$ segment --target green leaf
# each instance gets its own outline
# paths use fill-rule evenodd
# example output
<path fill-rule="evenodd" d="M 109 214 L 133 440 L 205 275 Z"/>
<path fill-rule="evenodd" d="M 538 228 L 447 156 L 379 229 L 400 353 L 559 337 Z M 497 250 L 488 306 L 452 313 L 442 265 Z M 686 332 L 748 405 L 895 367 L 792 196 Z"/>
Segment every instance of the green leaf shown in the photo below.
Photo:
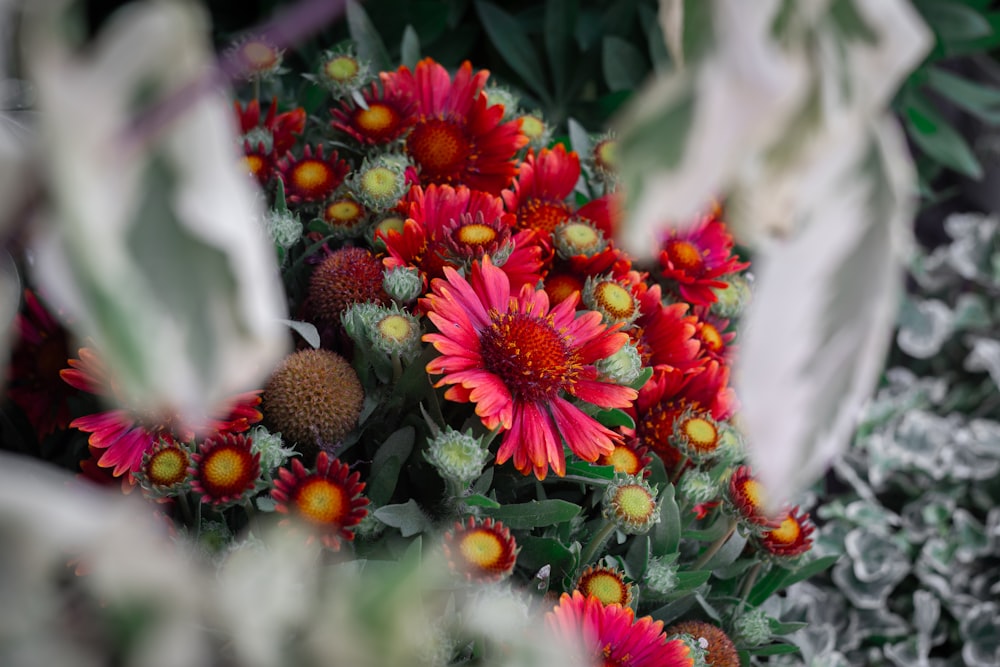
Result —
<path fill-rule="evenodd" d="M 610 35 L 603 38 L 602 49 L 602 67 L 604 76 L 610 91 L 631 91 L 638 87 L 648 72 L 649 68 L 641 52 L 629 42 L 619 37 Z"/>
<path fill-rule="evenodd" d="M 638 391 L 647 383 L 652 376 L 653 372 L 653 367 L 645 367 L 640 375 L 632 382 L 627 386 Z"/>
<path fill-rule="evenodd" d="M 481 23 L 489 38 L 504 60 L 523 80 L 525 84 L 549 106 L 551 99 L 534 46 L 516 19 L 498 6 L 483 0 L 476 0 L 475 4 Z"/>
<path fill-rule="evenodd" d="M 705 583 L 711 578 L 712 572 L 709 570 L 698 570 L 696 571 L 682 571 L 677 573 L 677 586 L 673 592 L 684 592 L 693 590 Z"/>
<path fill-rule="evenodd" d="M 750 653 L 757 656 L 767 656 L 791 654 L 799 652 L 799 647 L 793 644 L 785 643 L 778 643 L 765 646 L 749 649 Z"/>
<path fill-rule="evenodd" d="M 592 147 L 590 136 L 586 129 L 578 122 L 570 117 L 567 121 L 570 143 L 570 148 L 578 154 L 582 158 L 590 154 Z"/>
<path fill-rule="evenodd" d="M 711 558 L 704 566 L 706 570 L 715 570 L 729 565 L 737 560 L 742 552 L 747 542 L 747 538 L 739 533 L 739 531 L 735 531 L 727 541 Z"/>
<path fill-rule="evenodd" d="M 484 508 L 484 514 L 504 523 L 510 529 L 527 529 L 554 525 L 571 519 L 580 513 L 581 507 L 563 500 L 551 499 L 542 501 L 531 501 L 527 503 L 508 505 L 497 508 Z"/>
<path fill-rule="evenodd" d="M 661 621 L 667 625 L 687 612 L 695 604 L 696 600 L 694 594 L 689 594 L 650 612 L 653 619 Z"/>
<path fill-rule="evenodd" d="M 982 83 L 970 81 L 939 67 L 929 67 L 926 72 L 928 85 L 937 92 L 949 99 L 961 108 L 989 123 L 1000 123 L 1000 90 Z"/>
<path fill-rule="evenodd" d="M 787 585 L 791 572 L 783 568 L 775 567 L 758 581 L 751 591 L 747 598 L 748 604 L 755 606 L 762 604 L 766 600 L 774 593 Z"/>
<path fill-rule="evenodd" d="M 581 461 L 571 461 L 566 466 L 566 478 L 574 478 L 586 480 L 594 480 L 604 482 L 614 479 L 614 465 L 596 465 L 592 463 Z"/>
<path fill-rule="evenodd" d="M 548 0 L 545 4 L 545 46 L 554 85 L 556 99 L 563 100 L 568 86 L 573 59 L 572 47 L 573 43 L 573 30 L 576 24 L 578 5 L 577 0 Z"/>
<path fill-rule="evenodd" d="M 367 494 L 375 505 L 380 506 L 389 501 L 398 481 L 399 474 L 405 462 L 412 451 L 415 439 L 415 429 L 411 426 L 406 426 L 391 434 L 379 447 L 375 454 L 372 464 L 372 474 L 367 487 Z"/>
<path fill-rule="evenodd" d="M 517 543 L 520 550 L 517 557 L 517 564 L 527 568 L 532 571 L 536 571 L 548 564 L 552 569 L 551 578 L 557 581 L 574 568 L 575 560 L 572 551 L 556 539 L 530 536 L 526 536 L 517 539 Z"/>
<path fill-rule="evenodd" d="M 418 34 L 412 25 L 408 24 L 404 30 L 400 47 L 401 55 L 401 64 L 413 70 L 420 59 L 421 52 Z"/>
<path fill-rule="evenodd" d="M 660 500 L 660 521 L 652 527 L 651 546 L 653 555 L 661 557 L 678 552 L 681 539 L 681 526 L 679 509 L 675 497 L 675 487 L 669 483 L 664 490 Z"/>
<path fill-rule="evenodd" d="M 365 11 L 356 0 L 347 0 L 346 15 L 349 33 L 351 38 L 356 44 L 359 56 L 370 61 L 375 71 L 384 71 L 392 68 L 392 64 L 382 38 Z"/>
<path fill-rule="evenodd" d="M 772 618 L 769 621 L 769 626 L 773 634 L 780 635 L 792 634 L 793 633 L 808 626 L 808 622 L 781 622 Z"/>
<path fill-rule="evenodd" d="M 966 5 L 948 0 L 925 0 L 919 4 L 922 13 L 928 24 L 945 44 L 973 40 L 990 36 L 993 31 L 989 21 L 981 13 Z"/>
<path fill-rule="evenodd" d="M 632 538 L 632 542 L 627 551 L 624 561 L 624 566 L 625 574 L 634 581 L 642 581 L 647 568 L 650 555 L 650 539 L 649 535 L 640 535 Z"/>
<path fill-rule="evenodd" d="M 927 102 L 913 92 L 906 97 L 906 103 L 903 108 L 903 117 L 909 134 L 920 149 L 945 166 L 972 178 L 979 180 L 982 176 L 982 167 L 963 137 L 946 121 L 943 116 Z"/>
<path fill-rule="evenodd" d="M 594 417 L 599 423 L 608 428 L 613 428 L 621 426 L 631 429 L 635 428 L 634 420 L 626 413 L 619 409 L 611 409 L 597 412 Z"/>
<path fill-rule="evenodd" d="M 281 319 L 280 321 L 288 326 L 302 337 L 314 349 L 319 348 L 320 344 L 320 337 L 317 328 L 311 323 L 295 320 Z"/>
<path fill-rule="evenodd" d="M 839 555 L 829 555 L 812 561 L 793 571 L 786 581 L 785 585 L 791 585 L 811 578 L 830 568 L 839 559 Z"/>
<path fill-rule="evenodd" d="M 641 24 L 646 27 L 646 37 L 648 45 L 648 55 L 656 72 L 667 72 L 674 66 L 666 45 L 665 37 L 656 12 L 652 7 L 643 4 L 638 7 Z"/>
<path fill-rule="evenodd" d="M 473 495 L 466 496 L 462 498 L 462 502 L 470 506 L 476 507 L 497 508 L 501 507 L 500 503 L 481 494 L 471 494 Z"/>
<path fill-rule="evenodd" d="M 387 525 L 399 529 L 403 537 L 407 537 L 430 530 L 434 527 L 429 518 L 421 509 L 414 499 L 410 499 L 404 504 L 386 505 L 375 510 L 374 516 Z"/>

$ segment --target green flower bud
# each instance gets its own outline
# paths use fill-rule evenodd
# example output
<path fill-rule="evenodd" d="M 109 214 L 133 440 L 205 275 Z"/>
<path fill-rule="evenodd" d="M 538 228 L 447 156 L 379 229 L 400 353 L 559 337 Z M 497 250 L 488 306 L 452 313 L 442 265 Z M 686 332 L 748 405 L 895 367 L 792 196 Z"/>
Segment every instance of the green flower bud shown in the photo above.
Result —
<path fill-rule="evenodd" d="M 282 211 L 270 210 L 265 219 L 265 228 L 268 235 L 275 244 L 285 249 L 291 248 L 302 236 L 303 227 L 297 215 L 289 211 Z"/>
<path fill-rule="evenodd" d="M 383 289 L 393 300 L 401 304 L 411 302 L 423 293 L 424 288 L 422 279 L 419 270 L 413 267 L 398 266 L 384 271 Z"/>
<path fill-rule="evenodd" d="M 260 468 L 269 478 L 276 469 L 285 465 L 289 458 L 299 454 L 292 448 L 283 448 L 283 441 L 280 433 L 271 433 L 265 426 L 257 424 L 247 434 L 251 441 L 251 452 L 255 454 L 260 453 Z"/>
<path fill-rule="evenodd" d="M 680 496 L 695 505 L 713 501 L 719 498 L 721 490 L 718 484 L 707 471 L 696 470 L 686 470 L 678 483 L 678 492 Z"/>
<path fill-rule="evenodd" d="M 439 472 L 444 479 L 453 480 L 459 487 L 466 487 L 480 475 L 483 467 L 489 457 L 489 450 L 483 446 L 481 438 L 473 436 L 470 431 L 463 433 L 447 427 L 428 441 L 428 448 L 424 456 Z"/>
<path fill-rule="evenodd" d="M 758 646 L 768 643 L 773 635 L 770 624 L 770 620 L 764 610 L 757 608 L 751 608 L 733 621 L 733 635 L 742 642 L 750 646 Z"/>
<path fill-rule="evenodd" d="M 712 289 L 717 299 L 711 306 L 711 312 L 725 319 L 735 318 L 742 314 L 751 300 L 752 294 L 750 280 L 743 274 L 730 274 L 717 279 L 727 283 L 726 287 Z"/>
<path fill-rule="evenodd" d="M 645 582 L 649 590 L 657 596 L 662 596 L 667 594 L 674 590 L 678 583 L 678 566 L 675 559 L 671 559 L 659 557 L 652 557 L 648 563 L 645 578 Z"/>
<path fill-rule="evenodd" d="M 660 509 L 656 497 L 656 490 L 638 476 L 624 475 L 616 475 L 613 481 L 607 486 L 603 499 L 603 513 L 606 518 L 614 522 L 617 528 L 627 534 L 642 534 L 648 532 L 660 519 Z"/>
<path fill-rule="evenodd" d="M 595 365 L 604 378 L 611 382 L 623 385 L 628 385 L 637 379 L 643 372 L 643 366 L 641 357 L 635 345 L 631 343 L 627 343 L 609 357 L 599 360 Z"/>
<path fill-rule="evenodd" d="M 391 154 L 366 159 L 347 181 L 348 187 L 357 200 L 369 210 L 378 213 L 384 212 L 396 206 L 407 190 L 406 170 L 410 164 L 406 156 Z"/>

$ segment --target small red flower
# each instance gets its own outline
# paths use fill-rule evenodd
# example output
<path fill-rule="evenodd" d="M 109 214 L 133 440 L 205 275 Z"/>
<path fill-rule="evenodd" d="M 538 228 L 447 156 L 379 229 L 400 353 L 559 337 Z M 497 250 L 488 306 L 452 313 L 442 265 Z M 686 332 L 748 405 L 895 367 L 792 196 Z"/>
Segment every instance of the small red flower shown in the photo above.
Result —
<path fill-rule="evenodd" d="M 230 434 L 219 434 L 205 440 L 200 446 L 198 452 L 192 455 L 193 464 L 190 470 L 192 477 L 192 489 L 201 494 L 203 502 L 218 506 L 236 503 L 249 496 L 256 488 L 260 475 L 260 454 L 251 452 L 252 441 L 244 435 Z"/>
<path fill-rule="evenodd" d="M 338 109 L 331 109 L 333 127 L 348 135 L 357 142 L 367 146 L 384 146 L 402 137 L 416 119 L 413 113 L 414 104 L 407 92 L 395 87 L 372 83 L 370 87 L 362 91 L 362 96 L 366 104 L 366 108 L 359 106 L 353 99 L 345 98 Z M 384 82 L 386 78 L 391 78 L 391 73 L 382 73 L 380 76 Z"/>
<path fill-rule="evenodd" d="M 616 604 L 624 607 L 629 605 L 632 599 L 632 589 L 626 581 L 622 572 L 614 568 L 603 566 L 588 566 L 577 580 L 575 588 L 585 596 L 597 598 L 603 605 Z"/>
<path fill-rule="evenodd" d="M 328 456 L 327 452 L 320 452 L 316 459 L 316 471 L 307 471 L 298 459 L 292 460 L 290 469 L 280 468 L 271 494 L 276 503 L 276 511 L 303 520 L 311 531 L 308 542 L 318 538 L 323 545 L 335 551 L 339 550 L 343 542 L 354 540 L 353 528 L 366 516 L 369 500 L 360 494 L 366 485 L 360 481 L 360 472 L 350 472 L 348 465 Z"/>
<path fill-rule="evenodd" d="M 749 467 L 741 464 L 732 474 L 728 488 L 728 500 L 730 505 L 739 519 L 756 529 L 764 528 L 771 531 L 781 528 L 781 522 L 768 515 L 765 505 L 765 489 L 753 475 Z"/>
<path fill-rule="evenodd" d="M 515 565 L 518 549 L 515 541 L 508 528 L 501 523 L 490 518 L 478 520 L 470 516 L 466 522 L 456 522 L 451 530 L 447 531 L 444 536 L 443 547 L 446 558 L 452 571 L 472 582 L 484 583 L 500 581 L 510 575 Z"/>
<path fill-rule="evenodd" d="M 738 257 L 732 254 L 734 242 L 724 223 L 713 216 L 706 216 L 701 221 L 684 230 L 673 230 L 662 240 L 659 260 L 663 276 L 669 280 L 683 300 L 696 305 L 709 306 L 718 299 L 712 289 L 726 288 L 726 283 L 717 279 L 722 275 L 739 271 L 748 267 L 749 263 L 739 261 Z"/>
<path fill-rule="evenodd" d="M 515 214 L 518 228 L 535 230 L 547 236 L 560 224 L 569 220 L 574 214 L 573 207 L 567 202 L 580 176 L 580 163 L 576 152 L 567 152 L 565 146 L 557 144 L 553 149 L 543 148 L 539 153 L 529 152 L 519 169 L 513 188 L 502 193 L 507 209 Z"/>
<path fill-rule="evenodd" d="M 292 204 L 321 202 L 330 197 L 343 182 L 349 170 L 349 165 L 339 158 L 338 152 L 333 150 L 329 158 L 324 157 L 323 146 L 319 145 L 314 154 L 311 146 L 306 145 L 301 158 L 295 158 L 291 153 L 287 153 L 285 158 L 278 162 L 279 174 L 283 182 L 287 201 Z"/>
<path fill-rule="evenodd" d="M 777 527 L 763 534 L 758 540 L 762 549 L 775 556 L 784 557 L 793 557 L 803 554 L 811 548 L 813 540 L 811 536 L 815 529 L 807 513 L 802 513 L 799 507 L 794 507 L 786 512 Z"/>

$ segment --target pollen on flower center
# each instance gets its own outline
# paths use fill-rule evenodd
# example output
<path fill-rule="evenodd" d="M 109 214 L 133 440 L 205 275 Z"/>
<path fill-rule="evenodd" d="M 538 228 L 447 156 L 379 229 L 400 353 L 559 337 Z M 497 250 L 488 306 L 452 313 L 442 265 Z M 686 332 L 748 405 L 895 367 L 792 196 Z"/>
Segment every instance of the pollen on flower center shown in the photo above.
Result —
<path fill-rule="evenodd" d="M 793 544 L 798 540 L 801 533 L 799 522 L 792 516 L 787 516 L 781 523 L 779 527 L 769 532 L 771 539 L 777 542 L 787 544 Z"/>
<path fill-rule="evenodd" d="M 296 165 L 291 174 L 291 177 L 297 187 L 303 190 L 312 190 L 322 188 L 326 182 L 330 177 L 330 171 L 328 167 L 321 162 L 316 160 L 304 160 Z"/>
<path fill-rule="evenodd" d="M 615 281 L 606 281 L 594 286 L 594 297 L 601 310 L 605 311 L 616 319 L 627 319 L 635 312 L 636 304 L 630 293 Z"/>
<path fill-rule="evenodd" d="M 525 115 L 521 117 L 521 132 L 531 139 L 541 138 L 545 132 L 545 125 L 543 121 L 536 117 L 531 115 Z"/>
<path fill-rule="evenodd" d="M 364 210 L 358 203 L 350 199 L 339 199 L 329 204 L 326 208 L 324 217 L 328 222 L 349 223 L 355 222 L 364 215 Z"/>
<path fill-rule="evenodd" d="M 246 155 L 243 159 L 245 167 L 250 174 L 256 177 L 260 176 L 262 174 L 265 167 L 265 160 L 259 155 Z"/>
<path fill-rule="evenodd" d="M 481 332 L 480 339 L 484 363 L 488 371 L 500 377 L 516 398 L 531 401 L 540 401 L 552 396 L 566 383 L 571 383 L 574 366 L 562 338 L 549 323 L 535 319 L 523 313 L 498 313 L 493 316 L 493 324 Z"/>
<path fill-rule="evenodd" d="M 707 322 L 703 322 L 700 334 L 703 342 L 711 351 L 718 351 L 724 346 L 724 341 L 717 328 Z"/>
<path fill-rule="evenodd" d="M 227 487 L 239 482 L 247 473 L 247 460 L 240 452 L 233 449 L 223 448 L 215 451 L 202 464 L 203 476 L 212 484 L 222 487 Z"/>
<path fill-rule="evenodd" d="M 367 132 L 374 133 L 382 132 L 388 129 L 395 127 L 399 121 L 398 113 L 388 105 L 376 103 L 369 103 L 368 109 L 360 109 L 356 114 L 354 120 L 358 127 Z"/>
<path fill-rule="evenodd" d="M 433 176 L 446 176 L 462 167 L 470 151 L 470 143 L 461 130 L 451 123 L 440 119 L 431 119 L 415 125 L 406 143 L 407 151 L 419 165 Z"/>
<path fill-rule="evenodd" d="M 148 476 L 151 483 L 157 485 L 170 486 L 186 478 L 189 461 L 187 455 L 180 449 L 176 447 L 168 447 L 158 451 L 151 457 L 148 467 Z"/>
<path fill-rule="evenodd" d="M 500 559 L 504 552 L 504 546 L 498 537 L 491 531 L 479 529 L 470 532 L 461 539 L 460 550 L 466 560 L 484 569 L 491 569 Z"/>
<path fill-rule="evenodd" d="M 377 327 L 379 332 L 383 337 L 396 342 L 402 342 L 412 333 L 412 327 L 410 321 L 401 315 L 392 314 L 379 321 Z"/>
<path fill-rule="evenodd" d="M 484 245 L 494 241 L 497 237 L 497 232 L 490 227 L 484 224 L 473 223 L 459 227 L 456 231 L 456 241 L 470 245 Z"/>
<path fill-rule="evenodd" d="M 569 223 L 562 227 L 560 234 L 570 246 L 579 251 L 575 254 L 583 254 L 590 249 L 599 246 L 603 240 L 598 231 L 588 224 L 579 222 Z"/>
<path fill-rule="evenodd" d="M 666 245 L 666 251 L 672 263 L 678 268 L 690 272 L 695 272 L 701 269 L 703 265 L 703 260 L 699 249 L 693 244 L 687 241 L 675 239 L 670 241 Z"/>
<path fill-rule="evenodd" d="M 362 191 L 373 196 L 384 196 L 394 191 L 397 186 L 397 175 L 391 169 L 384 167 L 375 167 L 365 172 L 361 180 L 361 185 Z"/>
<path fill-rule="evenodd" d="M 762 507 L 763 503 L 764 490 L 762 485 L 754 479 L 745 479 L 742 485 L 742 491 L 745 497 L 754 508 L 758 508 Z"/>
<path fill-rule="evenodd" d="M 616 472 L 635 475 L 643 468 L 642 463 L 638 454 L 627 446 L 620 445 L 616 445 L 612 453 L 602 458 L 601 463 L 605 461 L 613 466 Z"/>
<path fill-rule="evenodd" d="M 357 61 L 353 58 L 345 55 L 334 58 L 325 64 L 325 72 L 332 80 L 343 82 L 349 81 L 355 77 L 359 71 L 359 66 Z"/>
<path fill-rule="evenodd" d="M 651 514 L 655 508 L 655 502 L 647 490 L 639 485 L 628 485 L 620 488 L 615 498 L 617 507 L 621 514 L 629 517 L 633 517 L 637 520 L 643 520 Z"/>
<path fill-rule="evenodd" d="M 300 488 L 295 500 L 295 504 L 302 517 L 317 524 L 326 524 L 339 522 L 343 517 L 348 506 L 343 489 L 338 485 L 320 477 L 305 482 Z"/>
<path fill-rule="evenodd" d="M 684 435 L 686 435 L 691 445 L 699 449 L 714 449 L 718 441 L 718 432 L 715 426 L 706 419 L 698 417 L 693 417 L 684 421 L 681 428 Z"/>
<path fill-rule="evenodd" d="M 566 204 L 549 202 L 538 200 L 532 200 L 524 205 L 523 213 L 519 214 L 521 226 L 545 232 L 552 232 L 561 223 L 567 220 L 570 216 L 570 212 Z"/>

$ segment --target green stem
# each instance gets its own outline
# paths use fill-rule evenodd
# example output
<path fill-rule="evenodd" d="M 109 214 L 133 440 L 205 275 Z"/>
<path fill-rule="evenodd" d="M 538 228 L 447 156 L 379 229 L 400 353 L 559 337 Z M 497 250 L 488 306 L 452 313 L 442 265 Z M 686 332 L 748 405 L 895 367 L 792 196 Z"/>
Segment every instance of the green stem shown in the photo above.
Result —
<path fill-rule="evenodd" d="M 744 603 L 752 590 L 763 567 L 763 562 L 757 562 L 747 574 L 741 585 L 739 596 Z"/>
<path fill-rule="evenodd" d="M 500 431 L 500 426 L 498 426 L 489 432 L 482 440 L 482 445 L 484 449 L 488 449 L 492 442 Z"/>
<path fill-rule="evenodd" d="M 708 547 L 705 551 L 692 566 L 692 570 L 696 571 L 702 569 L 730 538 L 736 529 L 737 523 L 735 519 L 730 519 L 730 523 L 727 531 Z"/>
<path fill-rule="evenodd" d="M 605 524 L 593 537 L 581 554 L 580 565 L 588 564 L 595 555 L 601 546 L 611 534 L 615 530 L 616 526 L 613 521 L 605 520 Z"/>
<path fill-rule="evenodd" d="M 402 375 L 403 371 L 400 355 L 397 353 L 393 353 L 391 357 L 392 367 L 393 371 L 392 384 L 394 385 L 398 383 Z"/>
<path fill-rule="evenodd" d="M 675 471 L 672 476 L 671 480 L 670 480 L 672 484 L 676 485 L 680 478 L 690 459 L 688 455 L 684 455 L 679 462 Z"/>
<path fill-rule="evenodd" d="M 181 493 L 176 496 L 179 509 L 180 509 L 182 517 L 185 523 L 190 526 L 193 522 L 193 519 L 191 510 L 186 493 Z"/>
<path fill-rule="evenodd" d="M 253 533 L 254 536 L 259 538 L 262 533 L 259 523 L 257 513 L 254 507 L 252 499 L 247 499 L 242 505 L 247 517 L 249 530 Z"/>

